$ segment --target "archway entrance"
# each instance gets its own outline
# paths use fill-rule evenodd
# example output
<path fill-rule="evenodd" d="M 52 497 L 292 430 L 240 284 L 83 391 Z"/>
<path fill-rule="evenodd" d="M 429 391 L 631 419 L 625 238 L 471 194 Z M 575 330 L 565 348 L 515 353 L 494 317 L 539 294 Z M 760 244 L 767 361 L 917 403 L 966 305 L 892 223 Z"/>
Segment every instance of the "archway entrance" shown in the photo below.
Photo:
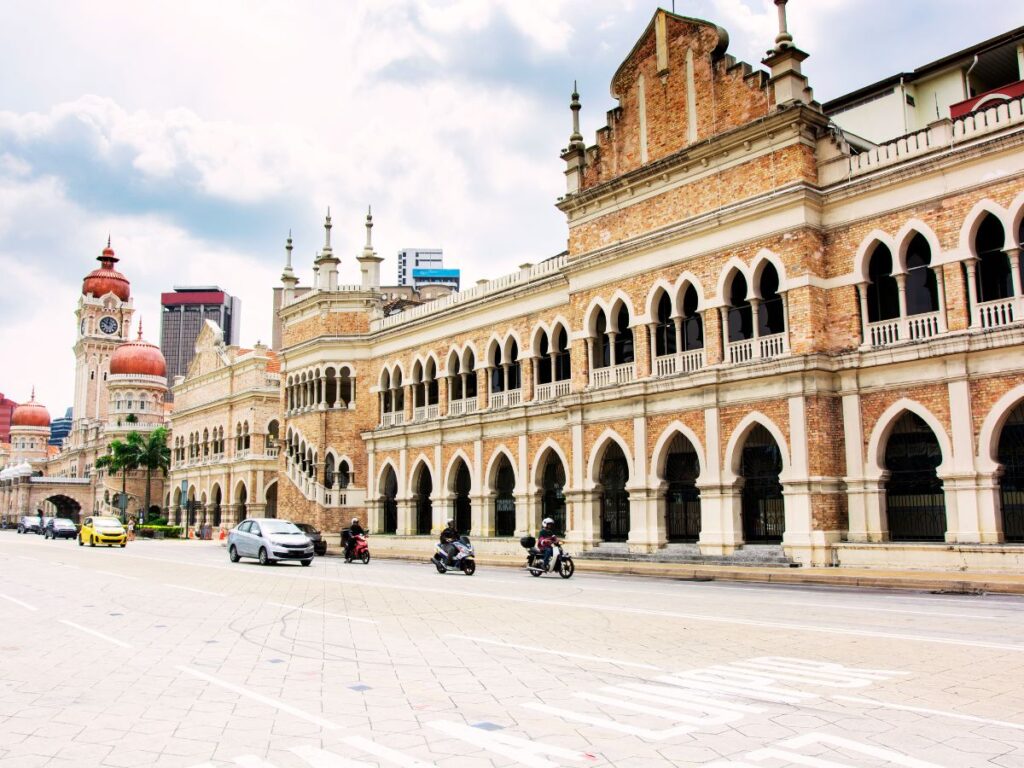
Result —
<path fill-rule="evenodd" d="M 566 511 L 566 503 L 564 493 L 566 481 L 564 466 L 559 458 L 552 450 L 549 454 L 545 464 L 541 483 L 542 489 L 542 519 L 549 518 L 553 520 L 556 533 L 561 535 L 565 533 L 567 528 Z"/>
<path fill-rule="evenodd" d="M 383 533 L 388 534 L 396 534 L 398 527 L 398 513 L 397 498 L 398 486 L 396 473 L 392 467 L 388 466 L 382 479 L 381 494 Z"/>
<path fill-rule="evenodd" d="M 1002 515 L 1004 538 L 1006 542 L 1024 542 L 1024 401 L 1016 406 L 1010 414 L 1002 430 L 998 448 L 998 460 L 1002 465 L 1003 470 L 1000 480 L 1000 504 Z"/>
<path fill-rule="evenodd" d="M 244 484 L 240 484 L 238 492 L 238 498 L 237 502 L 238 506 L 238 512 L 239 520 L 243 520 L 248 516 L 247 501 L 248 497 L 247 490 Z"/>
<path fill-rule="evenodd" d="M 216 527 L 220 527 L 222 520 L 222 493 L 219 485 L 215 485 L 211 493 L 212 519 L 212 525 Z"/>
<path fill-rule="evenodd" d="M 783 468 L 780 448 L 766 428 L 758 424 L 748 434 L 742 451 L 740 473 L 744 480 L 741 507 L 744 540 L 748 543 L 778 543 L 782 541 L 785 528 L 785 513 L 783 491 L 779 476 Z"/>
<path fill-rule="evenodd" d="M 268 486 L 265 492 L 265 516 L 269 518 L 277 518 L 277 506 L 278 486 L 276 481 Z"/>
<path fill-rule="evenodd" d="M 64 495 L 60 494 L 48 497 L 45 501 L 53 505 L 57 517 L 69 519 L 77 523 L 80 519 L 81 511 L 81 506 L 79 502 L 74 499 Z"/>
<path fill-rule="evenodd" d="M 630 527 L 629 495 L 625 488 L 629 478 L 628 465 L 624 454 L 618 444 L 613 442 L 608 447 L 603 458 L 599 480 L 601 487 L 601 530 L 602 540 L 610 542 L 627 542 Z"/>
<path fill-rule="evenodd" d="M 469 534 L 472 527 L 472 506 L 470 497 L 471 487 L 471 477 L 467 465 L 460 459 L 455 478 L 454 516 L 456 528 L 460 534 Z"/>
<path fill-rule="evenodd" d="M 700 471 L 699 461 L 695 450 L 691 442 L 681 434 L 677 433 L 672 439 L 665 462 L 664 479 L 667 484 L 665 495 L 665 509 L 666 537 L 669 542 L 695 542 L 699 539 L 701 528 L 700 492 L 695 483 Z"/>
<path fill-rule="evenodd" d="M 885 453 L 885 466 L 890 474 L 886 484 L 886 507 L 889 532 L 891 541 L 944 541 L 946 529 L 946 515 L 943 482 L 938 478 L 936 470 L 942 460 L 941 449 L 933 432 L 918 414 L 906 412 L 896 421 L 888 440 Z"/>
<path fill-rule="evenodd" d="M 513 535 L 515 531 L 516 519 L 516 503 L 514 494 L 515 478 L 513 468 L 507 457 L 503 456 L 499 459 L 499 463 L 495 477 L 495 535 L 500 537 Z"/>
<path fill-rule="evenodd" d="M 432 502 L 431 498 L 432 488 L 432 480 L 429 470 L 425 467 L 421 467 L 416 486 L 416 534 L 421 535 L 429 535 L 432 527 Z"/>

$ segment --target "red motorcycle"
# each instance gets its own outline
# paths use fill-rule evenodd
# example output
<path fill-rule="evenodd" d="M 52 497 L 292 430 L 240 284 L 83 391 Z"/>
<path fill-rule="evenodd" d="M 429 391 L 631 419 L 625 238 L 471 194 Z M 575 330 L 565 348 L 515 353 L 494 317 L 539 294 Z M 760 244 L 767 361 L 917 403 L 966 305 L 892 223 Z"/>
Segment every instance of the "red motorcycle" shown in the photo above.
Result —
<path fill-rule="evenodd" d="M 348 537 L 350 544 L 346 550 L 345 559 L 346 563 L 350 563 L 354 560 L 358 559 L 364 564 L 370 563 L 370 553 L 366 534 L 358 534 L 353 537 L 350 534 Z"/>

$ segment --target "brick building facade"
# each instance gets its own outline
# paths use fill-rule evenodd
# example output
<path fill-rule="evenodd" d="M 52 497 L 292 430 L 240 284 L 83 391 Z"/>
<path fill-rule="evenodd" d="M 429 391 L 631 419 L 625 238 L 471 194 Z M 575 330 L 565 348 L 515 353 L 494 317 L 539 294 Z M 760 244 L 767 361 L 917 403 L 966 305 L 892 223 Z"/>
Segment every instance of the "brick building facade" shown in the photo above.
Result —
<path fill-rule="evenodd" d="M 938 119 L 918 133 L 877 145 L 843 133 L 816 102 L 800 66 L 807 55 L 794 46 L 783 24 L 763 71 L 732 59 L 721 27 L 659 10 L 612 79 L 615 106 L 592 146 L 579 133 L 576 93 L 566 163 L 567 194 L 557 202 L 568 223 L 568 253 L 400 314 L 384 315 L 368 216 L 361 285 L 339 286 L 329 222 L 311 290 L 298 296 L 290 263 L 282 279 L 282 440 L 278 502 L 281 514 L 334 530 L 356 513 L 376 532 L 406 536 L 435 534 L 450 516 L 490 551 L 517 551 L 516 538 L 552 515 L 577 549 L 643 554 L 679 551 L 732 558 L 767 547 L 798 563 L 1019 567 L 1024 556 L 1024 458 L 1024 300 L 1019 253 L 1024 217 L 1024 112 L 1020 98 L 997 101 L 963 117 Z"/>

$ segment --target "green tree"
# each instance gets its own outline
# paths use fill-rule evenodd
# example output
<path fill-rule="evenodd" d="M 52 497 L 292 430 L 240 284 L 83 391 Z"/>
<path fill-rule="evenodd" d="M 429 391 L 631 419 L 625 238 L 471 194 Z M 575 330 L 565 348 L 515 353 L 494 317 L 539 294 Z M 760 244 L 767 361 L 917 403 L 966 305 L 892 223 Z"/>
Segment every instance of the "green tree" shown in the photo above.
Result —
<path fill-rule="evenodd" d="M 144 508 L 141 522 L 146 522 L 146 518 L 149 513 L 151 501 L 151 480 L 153 472 L 159 470 L 165 478 L 170 468 L 171 451 L 167 444 L 169 431 L 164 427 L 159 427 L 147 436 L 143 437 L 136 432 L 129 433 L 128 440 L 132 445 L 132 451 L 136 460 L 136 466 L 146 470 L 146 484 Z"/>
<path fill-rule="evenodd" d="M 98 468 L 106 469 L 115 476 L 120 471 L 122 478 L 122 498 L 126 498 L 126 485 L 127 473 L 138 468 L 138 450 L 137 445 L 141 438 L 137 433 L 129 433 L 124 441 L 115 438 L 108 446 L 108 453 L 97 458 L 95 465 Z M 131 440 L 134 434 L 135 440 Z"/>

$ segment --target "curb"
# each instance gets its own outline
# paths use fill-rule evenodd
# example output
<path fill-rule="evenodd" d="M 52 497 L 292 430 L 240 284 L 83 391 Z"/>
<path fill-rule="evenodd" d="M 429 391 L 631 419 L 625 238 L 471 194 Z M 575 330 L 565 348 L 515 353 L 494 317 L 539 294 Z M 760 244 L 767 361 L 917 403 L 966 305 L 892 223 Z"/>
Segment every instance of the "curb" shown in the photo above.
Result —
<path fill-rule="evenodd" d="M 1001 580 L 998 574 L 978 574 L 976 578 L 966 577 L 962 574 L 934 572 L 901 572 L 893 574 L 864 572 L 843 573 L 841 568 L 819 569 L 759 569 L 754 567 L 732 568 L 724 566 L 700 566 L 659 563 L 588 560 L 575 560 L 577 572 L 643 576 L 691 581 L 719 581 L 795 585 L 803 585 L 919 591 L 972 595 L 989 594 L 1024 595 L 1024 579 Z M 379 551 L 372 556 L 380 560 L 421 561 L 426 564 L 429 558 L 421 553 Z M 486 567 L 522 568 L 524 562 L 519 558 L 478 557 L 477 562 Z M 329 549 L 327 556 L 340 557 Z"/>

